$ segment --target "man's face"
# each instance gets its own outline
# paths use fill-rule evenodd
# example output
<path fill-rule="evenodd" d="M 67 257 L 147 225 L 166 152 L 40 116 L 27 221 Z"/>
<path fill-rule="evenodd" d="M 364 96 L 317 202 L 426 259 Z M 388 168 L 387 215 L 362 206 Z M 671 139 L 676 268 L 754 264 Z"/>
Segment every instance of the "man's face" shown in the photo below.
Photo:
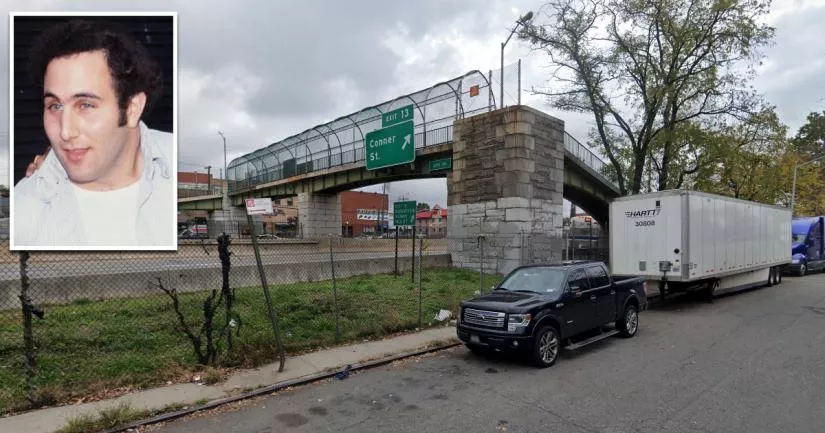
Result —
<path fill-rule="evenodd" d="M 44 128 L 57 157 L 66 170 L 71 181 L 92 188 L 98 184 L 118 184 L 122 176 L 128 176 L 123 154 L 127 144 L 130 130 L 129 126 L 118 127 L 120 113 L 116 95 L 104 51 L 100 50 L 53 59 L 47 67 L 44 79 Z"/>

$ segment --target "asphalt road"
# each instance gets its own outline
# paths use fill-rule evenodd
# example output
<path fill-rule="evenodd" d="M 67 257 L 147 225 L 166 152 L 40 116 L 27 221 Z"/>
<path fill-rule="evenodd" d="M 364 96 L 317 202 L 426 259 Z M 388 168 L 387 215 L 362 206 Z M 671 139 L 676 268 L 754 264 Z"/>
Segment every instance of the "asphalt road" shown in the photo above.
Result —
<path fill-rule="evenodd" d="M 461 347 L 418 359 L 354 374 L 343 381 L 331 380 L 247 402 L 246 406 L 216 414 L 201 414 L 151 430 L 165 433 L 384 432 L 740 432 L 825 432 L 825 273 L 799 278 L 786 277 L 781 285 L 718 298 L 714 304 L 674 297 L 641 314 L 639 332 L 633 339 L 610 339 L 575 352 L 566 352 L 552 368 L 540 370 L 507 356 L 480 358 Z"/>
<path fill-rule="evenodd" d="M 221 268 L 221 263 L 216 253 L 209 257 L 153 258 L 124 260 L 72 261 L 60 261 L 28 264 L 28 274 L 31 279 L 94 275 L 101 275 L 146 272 L 153 271 L 216 268 Z M 261 260 L 264 265 L 273 264 L 298 263 L 328 263 L 330 259 L 329 253 L 305 253 L 293 254 L 285 253 L 277 255 L 262 255 Z M 395 256 L 395 252 L 335 252 L 335 261 L 363 259 L 391 258 Z M 19 264 L 0 264 L 0 281 L 7 280 L 18 280 L 20 276 Z M 256 263 L 254 255 L 243 256 L 237 255 L 232 257 L 232 267 L 254 266 Z M 399 257 L 410 260 L 411 251 L 399 251 Z M 443 254 L 445 251 L 431 251 L 427 254 Z"/>

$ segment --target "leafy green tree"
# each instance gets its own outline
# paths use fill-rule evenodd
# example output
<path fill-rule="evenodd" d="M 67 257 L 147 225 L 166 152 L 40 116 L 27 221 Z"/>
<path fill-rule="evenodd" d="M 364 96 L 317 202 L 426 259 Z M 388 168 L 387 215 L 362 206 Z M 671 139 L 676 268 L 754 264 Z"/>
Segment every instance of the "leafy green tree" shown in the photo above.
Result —
<path fill-rule="evenodd" d="M 796 150 L 812 158 L 817 157 L 821 155 L 825 155 L 825 110 L 822 113 L 812 112 L 808 114 L 806 123 L 801 127 L 791 142 Z"/>
<path fill-rule="evenodd" d="M 779 121 L 778 117 L 771 107 L 750 116 L 745 120 L 724 126 L 715 131 L 694 129 L 684 138 L 692 142 L 691 147 L 702 148 L 706 164 L 700 164 L 695 176 L 688 180 L 689 186 L 704 191 L 742 199 L 772 204 L 789 204 L 789 196 L 791 180 L 788 174 L 788 168 L 794 155 L 788 153 L 787 127 Z"/>
<path fill-rule="evenodd" d="M 567 111 L 592 113 L 595 126 L 592 141 L 600 146 L 613 168 L 606 173 L 615 179 L 623 194 L 640 192 L 644 187 L 646 170 L 650 172 L 647 182 L 659 190 L 668 189 L 698 171 L 703 161 L 701 150 L 690 141 L 678 140 L 684 124 L 711 124 L 724 116 L 747 117 L 758 98 L 748 87 L 759 56 L 759 49 L 770 41 L 774 30 L 760 21 L 769 11 L 770 1 L 749 0 L 553 0 L 546 5 L 546 23 L 528 22 L 521 29 L 519 37 L 529 41 L 535 50 L 546 52 L 554 69 L 552 76 L 562 87 L 533 90 L 537 94 L 546 95 L 554 107 Z"/>
<path fill-rule="evenodd" d="M 793 177 L 793 167 L 798 164 L 802 164 L 797 173 L 795 215 L 825 215 L 825 173 L 825 110 L 821 113 L 813 112 L 807 116 L 806 123 L 801 126 L 797 133 L 791 141 L 794 153 L 789 175 L 789 179 Z"/>

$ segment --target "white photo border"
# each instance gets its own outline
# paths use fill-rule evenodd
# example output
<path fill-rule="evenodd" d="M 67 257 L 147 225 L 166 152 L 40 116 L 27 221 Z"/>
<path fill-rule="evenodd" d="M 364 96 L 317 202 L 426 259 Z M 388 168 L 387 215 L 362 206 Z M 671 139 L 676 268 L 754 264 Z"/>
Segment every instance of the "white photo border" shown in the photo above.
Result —
<path fill-rule="evenodd" d="M 9 170 L 9 251 L 178 251 L 177 217 L 178 199 L 177 195 L 178 183 L 178 147 L 179 141 L 178 112 L 179 92 L 178 45 L 179 41 L 178 30 L 178 11 L 111 11 L 107 12 L 73 11 L 20 12 L 13 11 L 9 13 L 9 138 L 8 146 Z M 173 128 L 172 165 L 170 169 L 173 181 L 172 208 L 172 220 L 170 227 L 172 243 L 168 245 L 154 246 L 32 246 L 16 245 L 14 238 L 14 155 L 13 150 L 14 134 L 14 21 L 17 16 L 66 17 L 72 16 L 83 17 L 172 17 L 172 38 L 173 42 L 172 53 L 172 104 Z"/>

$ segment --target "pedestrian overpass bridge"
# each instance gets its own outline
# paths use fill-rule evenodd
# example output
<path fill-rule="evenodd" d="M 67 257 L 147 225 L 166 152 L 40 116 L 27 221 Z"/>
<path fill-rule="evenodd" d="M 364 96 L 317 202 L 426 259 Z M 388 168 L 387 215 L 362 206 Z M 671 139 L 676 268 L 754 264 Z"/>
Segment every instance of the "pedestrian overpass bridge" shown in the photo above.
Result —
<path fill-rule="evenodd" d="M 618 187 L 606 177 L 604 163 L 589 149 L 564 130 L 564 122 L 522 104 L 498 109 L 488 77 L 478 71 L 472 72 L 411 94 L 343 116 L 237 158 L 228 167 L 228 198 L 219 195 L 179 198 L 178 210 L 221 210 L 228 206 L 231 219 L 243 217 L 244 199 L 269 197 L 274 199 L 297 196 L 299 218 L 306 237 L 341 233 L 340 192 L 371 185 L 410 179 L 446 178 L 448 191 L 448 235 L 470 239 L 482 231 L 505 236 L 518 232 L 531 236 L 531 247 L 560 258 L 562 222 L 562 197 L 567 199 L 590 214 L 606 228 L 609 202 L 620 194 Z M 411 107 L 415 155 L 414 161 L 377 169 L 367 169 L 365 144 L 368 133 L 382 129 L 382 116 L 403 107 Z M 505 270 L 513 265 L 503 252 L 496 269 Z M 213 212 L 215 218 L 228 212 Z"/>
<path fill-rule="evenodd" d="M 333 193 L 381 183 L 412 179 L 449 177 L 451 170 L 430 171 L 429 162 L 452 157 L 453 149 L 454 121 L 463 119 L 469 121 L 475 116 L 497 110 L 492 91 L 485 76 L 476 70 L 461 77 L 441 83 L 426 90 L 403 96 L 379 105 L 368 107 L 257 150 L 232 161 L 228 168 L 229 201 L 232 207 L 242 207 L 246 198 L 270 197 L 274 199 L 295 196 L 301 193 Z M 618 187 L 604 175 L 604 162 L 564 130 L 563 135 L 564 163 L 563 196 L 602 222 L 607 222 L 608 202 L 619 195 Z M 416 157 L 414 163 L 375 170 L 366 170 L 364 138 L 370 131 L 380 128 L 382 114 L 406 104 L 415 106 L 415 139 Z M 178 210 L 221 210 L 224 206 L 221 195 L 179 198 Z"/>

